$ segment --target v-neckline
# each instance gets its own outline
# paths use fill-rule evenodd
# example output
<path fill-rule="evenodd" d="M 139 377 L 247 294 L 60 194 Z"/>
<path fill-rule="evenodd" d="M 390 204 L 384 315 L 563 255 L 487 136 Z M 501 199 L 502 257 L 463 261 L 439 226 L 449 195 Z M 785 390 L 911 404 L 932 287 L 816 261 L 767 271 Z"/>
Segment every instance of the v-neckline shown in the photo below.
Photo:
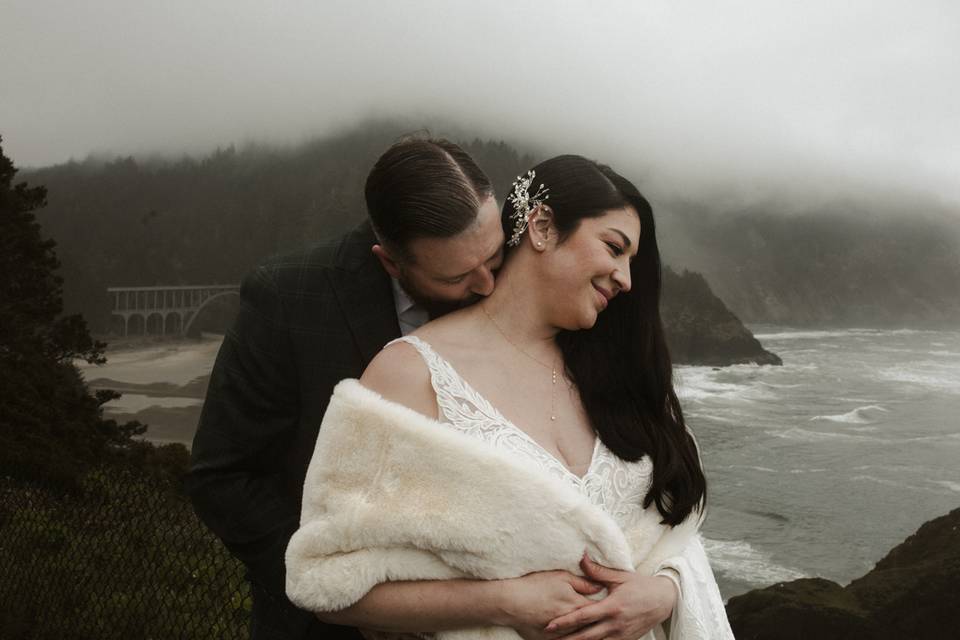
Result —
<path fill-rule="evenodd" d="M 399 339 L 404 341 L 411 340 L 417 341 L 423 345 L 459 379 L 467 390 L 484 403 L 489 410 L 493 413 L 492 417 L 517 433 L 547 456 L 567 474 L 581 484 L 585 481 L 587 477 L 591 474 L 600 449 L 601 441 L 598 435 L 594 432 L 594 445 L 588 466 L 582 477 L 577 475 L 558 457 L 509 419 L 483 395 L 476 390 L 456 369 L 447 359 L 442 356 L 427 342 L 416 336 L 409 335 Z M 434 378 L 431 373 L 431 384 L 436 395 L 438 391 L 433 383 Z M 442 409 L 439 404 L 439 395 L 437 395 L 438 405 L 438 411 L 442 416 Z"/>

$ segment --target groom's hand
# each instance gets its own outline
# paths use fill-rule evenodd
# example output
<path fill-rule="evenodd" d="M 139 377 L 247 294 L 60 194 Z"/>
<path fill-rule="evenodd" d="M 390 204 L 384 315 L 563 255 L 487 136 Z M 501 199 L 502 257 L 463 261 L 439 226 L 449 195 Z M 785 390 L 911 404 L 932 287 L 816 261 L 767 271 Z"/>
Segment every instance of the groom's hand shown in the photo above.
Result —
<path fill-rule="evenodd" d="M 594 601 L 586 596 L 598 594 L 604 587 L 588 579 L 565 571 L 556 570 L 531 573 L 522 577 L 503 581 L 502 612 L 504 616 L 500 624 L 514 629 L 526 640 L 540 640 L 558 637 L 564 633 L 543 631 L 548 622 L 587 606 Z"/>
<path fill-rule="evenodd" d="M 628 640 L 638 638 L 670 616 L 677 600 L 676 588 L 669 578 L 642 576 L 632 572 L 615 570 L 596 563 L 585 554 L 580 566 L 589 579 L 606 587 L 609 594 L 603 599 L 552 620 L 543 630 L 550 638 L 559 636 L 566 640 Z"/>

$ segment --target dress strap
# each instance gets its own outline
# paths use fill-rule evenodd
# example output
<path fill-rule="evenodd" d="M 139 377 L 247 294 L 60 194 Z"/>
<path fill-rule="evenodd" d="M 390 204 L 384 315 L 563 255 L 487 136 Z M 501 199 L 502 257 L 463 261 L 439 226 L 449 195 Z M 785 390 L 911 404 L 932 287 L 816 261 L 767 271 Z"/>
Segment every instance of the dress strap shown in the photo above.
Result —
<path fill-rule="evenodd" d="M 409 335 L 397 338 L 388 343 L 386 347 L 401 342 L 409 344 L 415 348 L 421 356 L 428 368 L 431 374 L 431 379 L 435 378 L 438 372 L 450 366 L 443 358 L 439 356 L 428 343 L 416 336 Z"/>
<path fill-rule="evenodd" d="M 399 342 L 405 342 L 415 348 L 422 358 L 430 373 L 431 383 L 437 398 L 439 416 L 442 422 L 450 422 L 450 417 L 446 409 L 455 393 L 455 388 L 461 386 L 454 381 L 459 381 L 459 376 L 448 361 L 441 356 L 425 341 L 416 336 L 408 335 L 396 339 L 387 344 L 386 347 Z"/>

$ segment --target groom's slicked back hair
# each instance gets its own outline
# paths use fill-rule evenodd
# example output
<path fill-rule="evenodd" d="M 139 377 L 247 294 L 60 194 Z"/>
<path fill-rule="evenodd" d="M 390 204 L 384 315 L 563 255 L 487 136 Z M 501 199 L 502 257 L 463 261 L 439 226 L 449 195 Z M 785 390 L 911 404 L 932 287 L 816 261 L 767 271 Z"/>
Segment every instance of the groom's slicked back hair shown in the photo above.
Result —
<path fill-rule="evenodd" d="M 365 187 L 365 197 L 369 216 L 380 242 L 398 259 L 408 261 L 414 259 L 408 250 L 410 241 L 425 237 L 452 237 L 462 232 L 475 222 L 480 205 L 494 194 L 490 180 L 469 155 L 458 145 L 448 140 L 410 137 L 395 143 L 377 161 L 368 176 Z"/>

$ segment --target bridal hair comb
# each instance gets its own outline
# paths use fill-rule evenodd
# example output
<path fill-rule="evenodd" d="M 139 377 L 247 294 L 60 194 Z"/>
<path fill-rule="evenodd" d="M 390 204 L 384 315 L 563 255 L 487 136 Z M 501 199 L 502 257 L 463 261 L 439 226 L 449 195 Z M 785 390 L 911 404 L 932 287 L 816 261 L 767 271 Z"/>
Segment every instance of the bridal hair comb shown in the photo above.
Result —
<path fill-rule="evenodd" d="M 536 175 L 535 171 L 531 170 L 523 177 L 519 176 L 513 183 L 511 192 L 507 197 L 513 206 L 513 212 L 509 217 L 514 220 L 514 227 L 512 235 L 507 244 L 510 248 L 519 245 L 521 236 L 527 228 L 530 216 L 534 208 L 542 205 L 549 197 L 549 190 L 541 183 L 536 193 L 530 195 L 530 187 Z"/>

